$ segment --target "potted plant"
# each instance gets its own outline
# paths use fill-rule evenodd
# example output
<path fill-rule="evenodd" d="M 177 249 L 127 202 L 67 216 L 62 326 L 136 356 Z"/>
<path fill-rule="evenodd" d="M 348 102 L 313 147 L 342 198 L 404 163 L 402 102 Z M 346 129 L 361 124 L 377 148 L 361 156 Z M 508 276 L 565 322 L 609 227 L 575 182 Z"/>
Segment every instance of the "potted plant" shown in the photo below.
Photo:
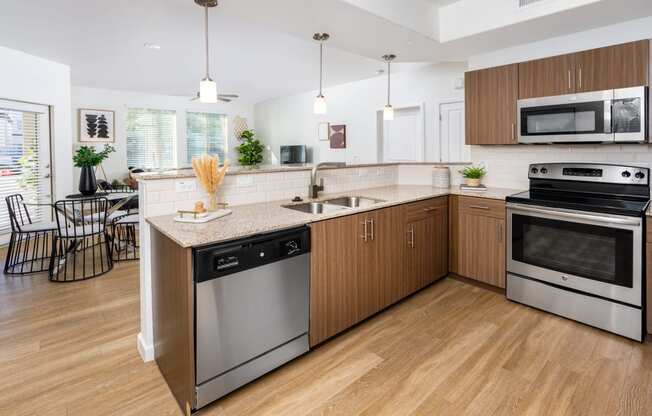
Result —
<path fill-rule="evenodd" d="M 254 138 L 255 134 L 253 130 L 244 130 L 240 135 L 240 140 L 243 142 L 235 148 L 239 154 L 238 162 L 244 166 L 254 166 L 261 163 L 263 159 L 264 146 L 260 141 Z"/>
<path fill-rule="evenodd" d="M 486 168 L 481 166 L 467 166 L 460 172 L 465 180 L 466 186 L 472 186 L 477 187 L 481 185 L 481 180 L 486 174 Z"/>
<path fill-rule="evenodd" d="M 81 172 L 79 184 L 79 191 L 82 195 L 87 196 L 94 195 L 97 190 L 97 182 L 95 176 L 94 168 L 99 165 L 108 158 L 109 154 L 115 151 L 113 147 L 107 144 L 106 143 L 103 150 L 98 152 L 94 147 L 82 146 L 76 151 L 73 157 L 74 166 L 81 168 Z"/>

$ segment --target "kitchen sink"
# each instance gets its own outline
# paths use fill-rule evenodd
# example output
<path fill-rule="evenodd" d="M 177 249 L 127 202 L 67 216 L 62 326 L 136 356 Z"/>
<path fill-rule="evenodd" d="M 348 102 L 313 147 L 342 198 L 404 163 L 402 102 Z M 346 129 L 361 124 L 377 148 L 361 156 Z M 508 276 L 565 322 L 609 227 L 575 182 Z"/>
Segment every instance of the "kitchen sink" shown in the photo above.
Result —
<path fill-rule="evenodd" d="M 349 209 L 347 207 L 339 205 L 332 204 L 321 202 L 308 202 L 300 204 L 292 205 L 284 205 L 283 207 L 290 209 L 307 213 L 316 214 L 322 214 L 338 212 Z"/>
<path fill-rule="evenodd" d="M 307 213 L 316 214 L 324 214 L 338 212 L 353 208 L 364 208 L 386 201 L 371 198 L 355 196 L 347 196 L 327 200 L 319 202 L 308 202 L 299 204 L 285 205 L 283 207 Z"/>
<path fill-rule="evenodd" d="M 386 201 L 377 199 L 365 197 L 355 196 L 345 196 L 347 197 L 342 197 L 331 199 L 325 201 L 326 204 L 330 204 L 352 208 L 360 208 L 369 207 L 374 205 Z"/>

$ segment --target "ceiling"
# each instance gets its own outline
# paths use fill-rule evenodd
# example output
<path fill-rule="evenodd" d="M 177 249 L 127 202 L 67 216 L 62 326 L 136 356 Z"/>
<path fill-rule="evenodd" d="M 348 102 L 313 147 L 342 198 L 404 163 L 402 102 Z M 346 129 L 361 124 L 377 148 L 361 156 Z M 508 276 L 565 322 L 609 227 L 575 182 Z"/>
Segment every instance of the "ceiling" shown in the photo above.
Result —
<path fill-rule="evenodd" d="M 652 14 L 652 3 L 648 0 L 628 0 L 628 8 L 623 8 L 621 0 L 602 0 L 598 4 L 498 29 L 442 44 L 422 30 L 425 21 L 409 24 L 416 16 L 404 13 L 418 7 L 440 7 L 454 2 L 448 0 L 220 0 L 220 7 L 211 10 L 211 72 L 222 93 L 239 93 L 246 102 L 256 102 L 275 97 L 317 89 L 319 49 L 311 38 L 314 32 L 325 31 L 333 35 L 326 48 L 326 85 L 334 85 L 375 76 L 377 70 L 383 67 L 379 57 L 388 52 L 396 53 L 402 63 L 396 70 L 406 70 L 425 62 L 462 61 L 474 54 L 587 29 Z M 190 0 L 114 0 L 110 2 L 67 0 L 3 0 L 0 16 L 0 45 L 71 65 L 73 85 L 174 95 L 193 96 L 203 75 L 203 11 Z M 145 42 L 160 45 L 160 50 L 144 48 Z M 381 3 L 385 6 L 370 11 L 368 5 Z M 400 22 L 392 17 L 402 11 Z"/>

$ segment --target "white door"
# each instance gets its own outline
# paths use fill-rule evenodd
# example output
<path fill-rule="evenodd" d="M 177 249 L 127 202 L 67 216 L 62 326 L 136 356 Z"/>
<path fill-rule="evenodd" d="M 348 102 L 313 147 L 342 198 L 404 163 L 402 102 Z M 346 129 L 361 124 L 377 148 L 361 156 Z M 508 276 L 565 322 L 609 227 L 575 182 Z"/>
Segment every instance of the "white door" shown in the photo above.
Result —
<path fill-rule="evenodd" d="M 394 120 L 383 122 L 382 161 L 390 163 L 395 162 L 418 162 L 423 161 L 424 153 L 424 133 L 422 111 L 421 107 L 412 107 L 408 108 L 396 109 L 394 115 Z"/>
<path fill-rule="evenodd" d="M 11 227 L 5 197 L 14 194 L 22 194 L 25 201 L 52 203 L 51 184 L 50 127 L 49 116 L 49 107 L 12 101 L 0 100 L 0 240 L 4 240 Z M 28 209 L 32 222 L 49 221 L 51 212 L 47 207 L 29 206 Z"/>
<path fill-rule="evenodd" d="M 470 146 L 465 145 L 465 114 L 464 101 L 459 102 L 445 103 L 440 104 L 440 160 L 444 162 L 467 162 L 471 160 L 470 153 Z"/>

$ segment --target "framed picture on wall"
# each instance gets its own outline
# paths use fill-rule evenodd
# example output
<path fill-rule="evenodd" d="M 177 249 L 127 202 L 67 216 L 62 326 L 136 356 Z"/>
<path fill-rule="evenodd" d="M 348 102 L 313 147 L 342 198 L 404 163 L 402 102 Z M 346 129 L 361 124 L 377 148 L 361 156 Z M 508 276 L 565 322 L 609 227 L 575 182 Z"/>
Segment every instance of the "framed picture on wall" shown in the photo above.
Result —
<path fill-rule="evenodd" d="M 106 143 L 112 143 L 115 141 L 114 132 L 114 122 L 115 116 L 114 111 L 109 110 L 79 109 L 79 117 L 78 121 L 79 127 L 79 142 Z"/>
<path fill-rule="evenodd" d="M 333 149 L 342 149 L 346 148 L 346 125 L 342 124 L 331 124 L 329 128 L 329 132 L 330 148 Z"/>

